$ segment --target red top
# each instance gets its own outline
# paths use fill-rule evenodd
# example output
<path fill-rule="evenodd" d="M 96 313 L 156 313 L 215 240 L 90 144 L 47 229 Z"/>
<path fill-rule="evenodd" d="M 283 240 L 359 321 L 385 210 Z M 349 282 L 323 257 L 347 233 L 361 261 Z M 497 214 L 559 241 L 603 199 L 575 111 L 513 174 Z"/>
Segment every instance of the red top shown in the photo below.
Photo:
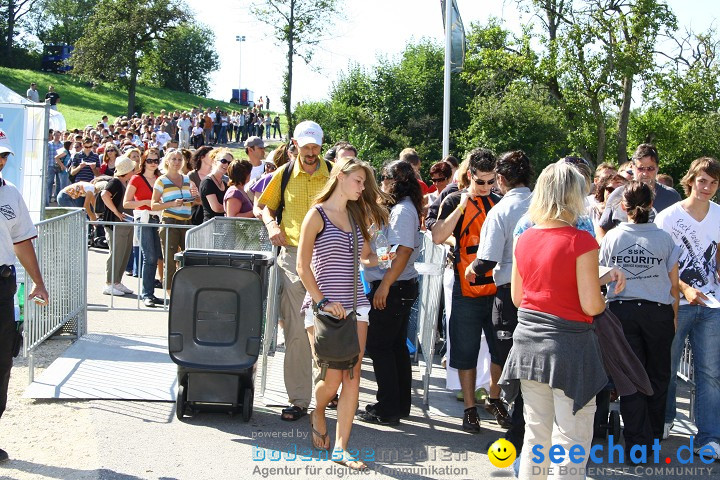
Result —
<path fill-rule="evenodd" d="M 578 257 L 590 251 L 600 249 L 597 242 L 588 232 L 569 227 L 541 229 L 531 228 L 525 231 L 518 239 L 515 254 L 518 271 L 523 281 L 523 298 L 520 308 L 547 313 L 569 320 L 592 323 L 593 317 L 585 314 L 582 310 L 579 298 L 576 270 L 576 261 Z"/>
<path fill-rule="evenodd" d="M 426 183 L 422 180 L 421 179 L 417 179 L 419 185 L 423 196 L 431 192 L 430 191 L 430 190 Z"/>
<path fill-rule="evenodd" d="M 136 190 L 134 197 L 134 200 L 139 201 L 152 199 L 152 190 L 151 188 L 141 174 L 136 174 L 131 177 L 129 184 L 134 186 Z M 137 208 L 137 210 L 150 210 L 150 206 L 144 205 Z"/>

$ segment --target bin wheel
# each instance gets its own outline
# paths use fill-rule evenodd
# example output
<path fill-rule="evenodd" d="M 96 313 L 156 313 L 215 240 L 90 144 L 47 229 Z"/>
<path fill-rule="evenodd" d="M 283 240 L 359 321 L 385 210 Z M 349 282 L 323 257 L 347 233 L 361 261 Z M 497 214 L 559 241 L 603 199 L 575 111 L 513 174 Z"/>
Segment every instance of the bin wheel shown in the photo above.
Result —
<path fill-rule="evenodd" d="M 176 403 L 176 415 L 179 420 L 182 420 L 184 416 L 186 408 L 186 400 L 185 385 L 179 385 L 177 394 Z"/>
<path fill-rule="evenodd" d="M 254 390 L 250 388 L 245 389 L 243 394 L 242 411 L 242 418 L 244 422 L 248 422 L 252 415 L 253 408 Z"/>
<path fill-rule="evenodd" d="M 611 432 L 614 437 L 614 439 L 618 439 L 620 437 L 621 431 L 620 414 L 616 411 L 611 411 L 609 417 L 609 428 Z"/>

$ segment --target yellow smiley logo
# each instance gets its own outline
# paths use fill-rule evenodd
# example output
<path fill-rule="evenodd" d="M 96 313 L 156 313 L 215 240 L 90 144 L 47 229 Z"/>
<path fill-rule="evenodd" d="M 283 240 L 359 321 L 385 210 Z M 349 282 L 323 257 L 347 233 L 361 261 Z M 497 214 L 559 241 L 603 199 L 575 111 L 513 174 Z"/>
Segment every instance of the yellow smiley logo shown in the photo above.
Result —
<path fill-rule="evenodd" d="M 491 463 L 498 468 L 505 468 L 513 464 L 516 458 L 516 450 L 513 444 L 504 438 L 501 438 L 493 443 L 488 451 L 488 456 Z"/>

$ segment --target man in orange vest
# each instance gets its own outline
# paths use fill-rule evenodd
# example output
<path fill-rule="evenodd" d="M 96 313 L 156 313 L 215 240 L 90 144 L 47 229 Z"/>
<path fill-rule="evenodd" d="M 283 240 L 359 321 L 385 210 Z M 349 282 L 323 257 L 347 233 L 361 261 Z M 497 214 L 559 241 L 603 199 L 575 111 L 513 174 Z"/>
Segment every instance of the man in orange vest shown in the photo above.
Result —
<path fill-rule="evenodd" d="M 496 289 L 491 272 L 476 278 L 474 282 L 468 282 L 464 273 L 467 267 L 477 256 L 482 226 L 489 211 L 501 198 L 491 191 L 495 183 L 495 157 L 488 149 L 476 148 L 468 154 L 469 167 L 468 172 L 469 187 L 448 195 L 441 205 L 437 221 L 432 230 L 433 241 L 437 244 L 443 243 L 452 235 L 454 239 L 454 265 L 455 281 L 453 286 L 451 316 L 449 320 L 450 366 L 457 369 L 462 390 L 464 403 L 463 430 L 470 433 L 480 433 L 480 427 L 475 400 L 476 370 L 483 330 L 492 362 L 498 364 L 492 324 L 492 305 Z M 497 378 L 491 378 L 490 398 L 499 399 L 500 389 L 497 384 Z M 497 423 L 510 421 L 505 409 Z"/>

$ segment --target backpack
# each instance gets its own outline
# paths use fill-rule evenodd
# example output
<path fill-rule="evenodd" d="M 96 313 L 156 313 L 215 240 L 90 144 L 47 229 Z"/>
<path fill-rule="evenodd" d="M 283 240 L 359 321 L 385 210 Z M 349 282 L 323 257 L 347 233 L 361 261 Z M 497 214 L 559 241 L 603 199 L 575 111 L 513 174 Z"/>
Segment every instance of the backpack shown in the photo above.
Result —
<path fill-rule="evenodd" d="M 460 236 L 457 240 L 457 253 L 455 261 L 461 287 L 462 295 L 466 297 L 477 297 L 495 295 L 497 288 L 493 281 L 492 270 L 488 271 L 484 276 L 477 277 L 475 282 L 471 283 L 466 280 L 464 273 L 467 267 L 476 259 L 479 246 L 481 228 L 490 209 L 494 204 L 490 196 L 481 196 L 479 204 L 475 199 L 469 199 L 463 215 Z"/>
<path fill-rule="evenodd" d="M 282 217 L 282 213 L 284 209 L 285 203 L 284 194 L 290 179 L 294 166 L 295 160 L 290 160 L 286 165 L 286 166 L 282 173 L 281 183 L 280 198 L 280 202 L 275 214 L 278 225 L 281 223 Z M 331 171 L 333 167 L 333 163 L 326 159 L 324 160 L 329 171 Z"/>

